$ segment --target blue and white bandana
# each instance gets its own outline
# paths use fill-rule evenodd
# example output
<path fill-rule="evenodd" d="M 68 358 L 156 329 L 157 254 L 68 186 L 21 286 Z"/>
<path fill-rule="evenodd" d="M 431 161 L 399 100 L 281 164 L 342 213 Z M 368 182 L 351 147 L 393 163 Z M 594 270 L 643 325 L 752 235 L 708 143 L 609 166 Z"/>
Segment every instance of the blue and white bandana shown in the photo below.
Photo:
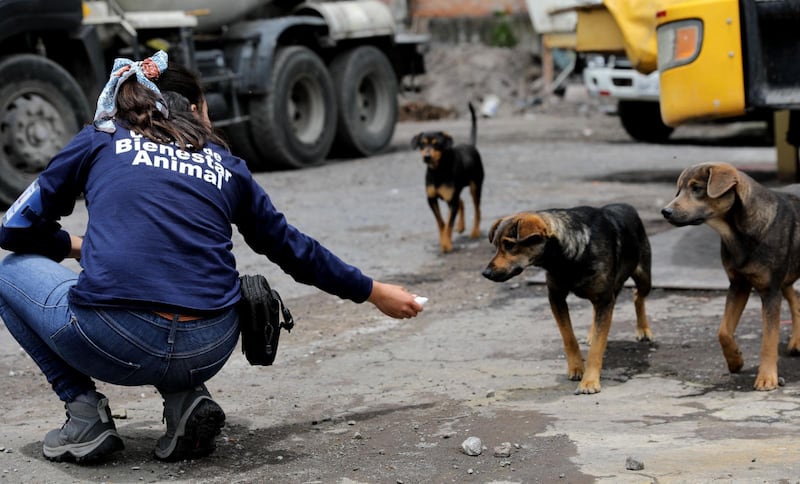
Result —
<path fill-rule="evenodd" d="M 99 97 L 93 123 L 97 130 L 110 133 L 114 133 L 116 129 L 113 119 L 116 112 L 116 98 L 120 85 L 131 76 L 135 75 L 139 83 L 154 92 L 158 98 L 156 105 L 157 109 L 166 117 L 168 117 L 168 109 L 159 89 L 146 74 L 142 67 L 143 61 L 138 62 L 123 58 L 117 58 L 114 62 L 110 77 Z M 168 62 L 168 54 L 163 51 L 159 51 L 149 58 L 158 69 L 159 74 L 167 68 Z M 158 79 L 157 75 L 152 79 Z"/>

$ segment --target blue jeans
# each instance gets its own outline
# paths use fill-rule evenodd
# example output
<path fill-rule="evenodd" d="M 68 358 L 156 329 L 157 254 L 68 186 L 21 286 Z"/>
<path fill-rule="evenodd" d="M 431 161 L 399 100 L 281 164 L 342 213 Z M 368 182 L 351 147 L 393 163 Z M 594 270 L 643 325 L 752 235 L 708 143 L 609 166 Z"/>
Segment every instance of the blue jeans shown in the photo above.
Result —
<path fill-rule="evenodd" d="M 218 372 L 233 352 L 238 340 L 238 315 L 234 308 L 216 316 L 190 321 L 168 320 L 152 312 L 72 305 L 68 300 L 68 291 L 77 281 L 77 274 L 68 268 L 43 256 L 10 254 L 0 261 L 0 316 L 11 334 L 38 365 L 61 400 L 71 402 L 77 396 L 95 388 L 93 378 L 110 383 L 129 386 L 154 385 L 162 394 L 186 390 L 208 380 Z"/>

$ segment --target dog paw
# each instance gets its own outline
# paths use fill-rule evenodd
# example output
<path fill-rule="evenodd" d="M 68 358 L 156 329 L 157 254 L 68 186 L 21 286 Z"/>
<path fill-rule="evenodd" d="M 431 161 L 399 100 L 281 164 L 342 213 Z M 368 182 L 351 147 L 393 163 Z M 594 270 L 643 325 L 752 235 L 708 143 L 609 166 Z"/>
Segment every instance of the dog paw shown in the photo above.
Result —
<path fill-rule="evenodd" d="M 800 354 L 800 341 L 796 340 L 797 339 L 791 338 L 787 346 L 787 351 L 790 356 L 799 356 Z"/>
<path fill-rule="evenodd" d="M 727 362 L 730 373 L 738 373 L 743 368 L 744 364 L 743 358 L 739 354 L 738 358 L 733 358 L 732 360 L 728 360 Z"/>
<path fill-rule="evenodd" d="M 778 372 L 776 368 L 768 369 L 763 371 L 759 369 L 755 384 L 752 387 L 759 391 L 764 392 L 777 389 L 783 379 L 778 377 Z"/>
<path fill-rule="evenodd" d="M 568 376 L 569 380 L 574 381 L 582 381 L 584 373 L 584 368 L 582 364 L 568 365 Z M 577 360 L 581 363 L 583 362 L 580 359 Z"/>
<path fill-rule="evenodd" d="M 723 355 L 726 361 L 728 368 L 731 373 L 737 373 L 744 367 L 744 362 L 741 351 L 735 341 L 731 337 L 720 335 L 719 339 Z"/>
<path fill-rule="evenodd" d="M 776 389 L 779 385 L 779 380 L 777 375 L 773 374 L 767 375 L 763 375 L 759 374 L 755 382 L 754 386 L 755 390 L 760 391 L 771 391 Z"/>
<path fill-rule="evenodd" d="M 602 390 L 599 381 L 582 381 L 579 385 L 575 392 L 576 395 L 585 394 L 593 394 L 598 393 Z"/>
<path fill-rule="evenodd" d="M 643 330 L 637 329 L 636 332 L 636 341 L 646 341 L 650 342 L 653 341 L 653 337 L 652 333 L 649 329 Z"/>

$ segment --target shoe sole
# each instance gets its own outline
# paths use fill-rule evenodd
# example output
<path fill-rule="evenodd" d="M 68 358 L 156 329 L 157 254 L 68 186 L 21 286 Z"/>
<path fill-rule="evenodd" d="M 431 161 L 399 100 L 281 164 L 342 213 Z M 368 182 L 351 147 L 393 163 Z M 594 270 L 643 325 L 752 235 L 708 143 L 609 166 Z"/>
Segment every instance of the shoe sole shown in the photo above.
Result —
<path fill-rule="evenodd" d="M 117 432 L 112 430 L 107 430 L 93 440 L 89 442 L 74 444 L 69 444 L 57 447 L 43 447 L 43 456 L 49 460 L 57 462 L 73 462 L 81 464 L 99 461 L 113 453 L 124 449 L 124 444 L 121 438 Z"/>
<path fill-rule="evenodd" d="M 225 421 L 225 414 L 219 405 L 211 399 L 203 398 L 189 414 L 184 425 L 180 425 L 176 432 L 174 448 L 170 451 L 156 449 L 155 454 L 157 459 L 169 462 L 183 460 L 189 460 L 204 457 L 214 452 L 216 448 L 215 437 L 220 434 Z"/>

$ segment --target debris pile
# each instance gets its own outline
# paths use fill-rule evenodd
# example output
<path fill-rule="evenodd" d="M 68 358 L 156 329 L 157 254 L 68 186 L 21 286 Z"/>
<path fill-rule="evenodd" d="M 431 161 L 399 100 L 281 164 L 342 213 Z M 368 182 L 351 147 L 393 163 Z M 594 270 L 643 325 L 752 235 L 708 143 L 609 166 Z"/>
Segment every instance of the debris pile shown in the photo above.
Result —
<path fill-rule="evenodd" d="M 492 47 L 480 44 L 465 43 L 461 44 L 432 44 L 425 56 L 426 73 L 406 81 L 400 96 L 400 120 L 427 120 L 462 117 L 468 114 L 467 102 L 472 102 L 478 113 L 486 100 L 498 101 L 493 116 L 507 116 L 520 114 L 540 102 L 542 86 L 542 70 L 539 56 L 529 49 L 521 47 L 511 48 Z"/>

